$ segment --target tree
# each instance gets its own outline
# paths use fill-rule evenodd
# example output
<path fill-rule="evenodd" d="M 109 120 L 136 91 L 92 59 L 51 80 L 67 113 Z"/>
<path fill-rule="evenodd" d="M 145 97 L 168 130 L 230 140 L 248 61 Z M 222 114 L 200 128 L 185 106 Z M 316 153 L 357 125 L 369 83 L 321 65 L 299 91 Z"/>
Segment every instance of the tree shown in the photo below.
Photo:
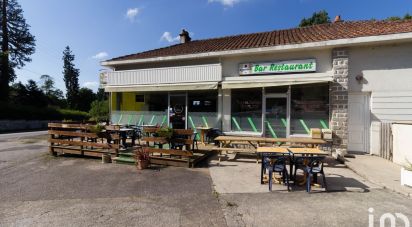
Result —
<path fill-rule="evenodd" d="M 330 19 L 327 12 L 325 10 L 321 10 L 321 11 L 313 13 L 312 17 L 308 18 L 303 18 L 300 23 L 299 26 L 300 27 L 304 27 L 319 24 L 331 23 Z"/>
<path fill-rule="evenodd" d="M 411 15 L 408 13 L 406 13 L 403 18 L 398 16 L 392 16 L 385 19 L 387 21 L 395 21 L 406 20 L 410 20 L 412 19 L 412 15 Z"/>
<path fill-rule="evenodd" d="M 401 17 L 397 16 L 392 16 L 387 18 L 386 17 L 386 21 L 397 21 L 402 20 Z"/>
<path fill-rule="evenodd" d="M 28 106 L 44 107 L 48 105 L 48 101 L 47 97 L 38 86 L 36 82 L 33 80 L 29 80 L 26 85 L 24 85 L 20 82 L 17 83 L 12 85 L 11 90 L 11 100 L 14 104 Z"/>
<path fill-rule="evenodd" d="M 26 86 L 27 92 L 27 97 L 28 103 L 25 104 L 30 105 L 31 105 L 39 107 L 44 107 L 48 105 L 48 102 L 47 97 L 38 86 L 36 82 L 33 80 L 28 80 L 28 82 Z"/>
<path fill-rule="evenodd" d="M 55 83 L 52 77 L 48 75 L 41 75 L 40 79 L 42 82 L 41 88 L 46 95 L 49 95 L 52 91 L 54 88 L 54 83 Z"/>
<path fill-rule="evenodd" d="M 30 55 L 34 54 L 35 48 L 35 38 L 29 31 L 30 26 L 26 22 L 23 16 L 23 11 L 21 7 L 17 2 L 17 0 L 0 0 L 1 2 L 0 6 L 1 20 L 1 33 L 0 40 L 1 44 L 0 63 L 0 100 L 7 100 L 9 93 L 9 83 L 14 81 L 15 77 L 16 77 L 14 69 L 23 67 L 25 63 L 31 61 Z"/>
<path fill-rule="evenodd" d="M 47 96 L 48 100 L 48 104 L 54 106 L 65 107 L 65 102 L 64 98 L 63 93 L 61 90 L 54 87 L 55 82 L 54 81 L 53 77 L 52 77 L 48 75 L 43 75 L 39 78 L 42 82 L 41 88 L 45 95 Z"/>
<path fill-rule="evenodd" d="M 78 103 L 78 110 L 84 111 L 87 112 L 90 110 L 91 104 L 95 99 L 96 101 L 96 94 L 91 89 L 84 87 L 79 90 L 79 98 L 80 96 L 82 101 Z"/>
<path fill-rule="evenodd" d="M 69 46 L 67 46 L 63 52 L 63 58 L 62 58 L 64 63 L 63 68 L 64 68 L 63 72 L 65 85 L 66 87 L 66 95 L 68 106 L 73 109 L 76 109 L 78 104 L 79 98 L 79 69 L 75 68 L 74 61 L 75 57 L 71 50 Z"/>
<path fill-rule="evenodd" d="M 96 94 L 97 101 L 98 100 L 100 101 L 107 100 L 107 94 L 104 90 L 103 88 L 99 88 Z"/>
<path fill-rule="evenodd" d="M 89 112 L 89 113 L 93 120 L 94 120 L 98 122 L 108 121 L 109 119 L 109 105 L 107 100 L 103 101 L 96 100 L 92 102 L 90 111 Z"/>

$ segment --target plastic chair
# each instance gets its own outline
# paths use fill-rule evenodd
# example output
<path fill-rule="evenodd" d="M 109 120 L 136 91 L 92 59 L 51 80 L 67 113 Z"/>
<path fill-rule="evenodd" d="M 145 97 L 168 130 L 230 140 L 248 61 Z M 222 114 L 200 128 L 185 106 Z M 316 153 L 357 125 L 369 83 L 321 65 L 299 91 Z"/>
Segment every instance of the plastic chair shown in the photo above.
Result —
<path fill-rule="evenodd" d="M 272 177 L 274 172 L 282 175 L 283 183 L 287 183 L 287 190 L 290 191 L 289 176 L 288 172 L 286 167 L 287 163 L 288 156 L 278 156 L 280 157 L 275 157 L 274 160 L 273 164 L 270 163 L 270 158 L 265 158 L 264 163 L 265 169 L 269 170 L 268 171 L 269 179 L 269 191 L 272 191 Z"/>
<path fill-rule="evenodd" d="M 297 170 L 299 169 L 305 172 L 307 165 L 306 166 L 305 161 L 309 158 L 307 157 L 296 157 L 293 159 L 294 171 L 293 177 L 294 183 L 295 186 L 297 183 L 297 179 L 296 181 Z"/>
<path fill-rule="evenodd" d="M 323 186 L 327 192 L 327 186 L 326 179 L 323 168 L 323 157 L 319 157 L 321 158 L 313 158 L 309 164 L 306 168 L 305 171 L 307 175 L 307 179 L 306 186 L 307 192 L 310 192 L 311 190 L 311 180 L 312 176 L 319 174 L 322 174 L 323 182 Z"/>
<path fill-rule="evenodd" d="M 195 147 L 196 145 L 196 150 L 198 150 L 198 142 L 197 137 L 198 133 L 196 132 L 194 132 L 192 136 L 193 143 L 192 146 L 192 151 L 195 151 Z"/>

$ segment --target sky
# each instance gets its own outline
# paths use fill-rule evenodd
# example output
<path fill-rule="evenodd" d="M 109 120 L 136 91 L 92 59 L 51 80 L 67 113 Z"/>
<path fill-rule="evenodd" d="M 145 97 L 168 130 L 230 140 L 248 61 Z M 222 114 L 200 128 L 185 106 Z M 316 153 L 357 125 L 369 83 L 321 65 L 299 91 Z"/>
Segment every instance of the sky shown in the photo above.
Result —
<path fill-rule="evenodd" d="M 36 38 L 36 52 L 31 56 L 33 61 L 28 63 L 22 69 L 16 70 L 17 76 L 16 82 L 21 80 L 24 84 L 30 79 L 40 82 L 40 76 L 44 74 L 50 75 L 55 79 L 56 87 L 64 91 L 62 52 L 66 46 L 70 46 L 75 56 L 75 66 L 80 69 L 80 85 L 94 90 L 98 88 L 98 73 L 104 68 L 99 64 L 102 60 L 175 44 L 178 42 L 178 35 L 183 27 L 190 32 L 192 39 L 200 39 L 247 33 L 259 32 L 287 28 L 296 27 L 303 17 L 310 17 L 312 13 L 323 9 L 327 11 L 332 20 L 336 15 L 341 15 L 343 20 L 354 20 L 383 19 L 392 16 L 402 16 L 408 13 L 412 14 L 412 0 L 18 0 L 23 9 L 26 21 L 31 27 L 30 31 Z"/>

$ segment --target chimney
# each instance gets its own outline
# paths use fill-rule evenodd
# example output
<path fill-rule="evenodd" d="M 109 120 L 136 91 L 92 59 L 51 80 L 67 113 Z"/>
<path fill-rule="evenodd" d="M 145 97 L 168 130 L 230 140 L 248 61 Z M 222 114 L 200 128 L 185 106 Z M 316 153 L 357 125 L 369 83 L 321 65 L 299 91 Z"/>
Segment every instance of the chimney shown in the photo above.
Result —
<path fill-rule="evenodd" d="M 344 20 L 341 20 L 341 16 L 339 15 L 338 14 L 335 18 L 333 23 L 341 22 Z"/>
<path fill-rule="evenodd" d="M 189 36 L 189 32 L 184 29 L 183 28 L 181 34 L 179 34 L 180 38 L 180 43 L 182 44 L 187 43 L 191 41 L 191 37 Z"/>

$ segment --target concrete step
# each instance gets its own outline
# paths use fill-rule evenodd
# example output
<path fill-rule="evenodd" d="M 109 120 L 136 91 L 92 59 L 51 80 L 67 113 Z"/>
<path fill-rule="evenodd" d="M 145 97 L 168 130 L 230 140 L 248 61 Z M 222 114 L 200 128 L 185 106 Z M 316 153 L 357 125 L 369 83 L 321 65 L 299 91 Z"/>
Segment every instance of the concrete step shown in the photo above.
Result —
<path fill-rule="evenodd" d="M 135 154 L 131 152 L 119 152 L 119 157 L 133 157 Z"/>
<path fill-rule="evenodd" d="M 114 163 L 121 164 L 126 164 L 133 165 L 135 164 L 135 160 L 134 158 L 126 157 L 114 157 L 116 158 L 112 158 L 112 160 Z"/>

